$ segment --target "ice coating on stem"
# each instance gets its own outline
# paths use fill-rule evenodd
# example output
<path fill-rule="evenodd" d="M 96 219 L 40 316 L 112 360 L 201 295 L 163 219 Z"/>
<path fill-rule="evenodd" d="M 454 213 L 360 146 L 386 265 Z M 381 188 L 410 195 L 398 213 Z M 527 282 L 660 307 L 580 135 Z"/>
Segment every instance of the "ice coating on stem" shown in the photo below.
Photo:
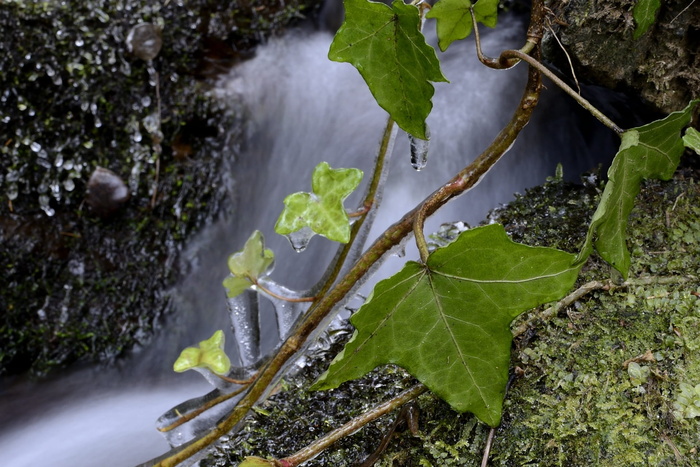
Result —
<path fill-rule="evenodd" d="M 261 285 L 274 294 L 280 296 L 278 297 L 265 293 L 265 297 L 269 299 L 272 304 L 274 309 L 278 327 L 279 339 L 280 342 L 289 337 L 292 327 L 302 313 L 309 308 L 311 302 L 305 302 L 293 301 L 295 299 L 303 297 L 303 294 L 285 287 L 267 278 L 260 280 Z M 293 299 L 291 301 L 283 298 Z"/>
<path fill-rule="evenodd" d="M 416 171 L 419 171 L 425 168 L 427 164 L 430 139 L 430 130 L 426 123 L 426 139 L 421 139 L 409 134 L 408 136 L 410 144 L 411 164 Z"/>
<path fill-rule="evenodd" d="M 260 360 L 260 331 L 257 294 L 249 290 L 235 297 L 227 299 L 227 305 L 241 360 L 244 367 L 248 367 L 252 366 Z"/>

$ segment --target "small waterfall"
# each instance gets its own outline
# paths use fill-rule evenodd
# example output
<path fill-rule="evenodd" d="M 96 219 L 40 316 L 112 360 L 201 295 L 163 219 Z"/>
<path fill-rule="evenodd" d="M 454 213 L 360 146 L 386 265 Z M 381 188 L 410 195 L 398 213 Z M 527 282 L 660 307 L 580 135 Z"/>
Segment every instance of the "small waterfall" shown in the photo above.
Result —
<path fill-rule="evenodd" d="M 330 62 L 326 57 L 331 34 L 301 29 L 260 47 L 255 58 L 237 67 L 220 82 L 217 97 L 243 106 L 248 112 L 247 138 L 239 143 L 243 153 L 234 165 L 236 217 L 208 227 L 193 240 L 182 261 L 189 262 L 192 272 L 172 293 L 176 314 L 153 346 L 135 352 L 142 363 L 131 367 L 129 359 L 118 368 L 81 370 L 38 386 L 19 387 L 14 393 L 0 395 L 0 412 L 4 418 L 0 434 L 0 464 L 25 467 L 49 463 L 54 466 L 130 466 L 166 452 L 168 445 L 153 426 L 157 417 L 181 401 L 206 393 L 211 388 L 197 374 L 172 375 L 172 364 L 182 348 L 209 337 L 215 329 L 229 329 L 221 280 L 226 274 L 226 256 L 240 248 L 254 229 L 263 230 L 268 248 L 275 250 L 277 266 L 272 278 L 293 289 L 309 288 L 321 275 L 335 247 L 326 239 L 315 237 L 305 254 L 294 253 L 286 239 L 273 233 L 274 222 L 281 211 L 283 196 L 296 191 L 309 191 L 312 167 L 325 160 L 333 167 L 356 167 L 370 171 L 387 115 L 377 107 L 356 70 L 349 65 Z M 442 57 L 444 73 L 452 84 L 437 84 L 433 112 L 428 122 L 431 129 L 430 158 L 423 171 L 413 170 L 408 137 L 399 131 L 386 193 L 374 232 L 378 233 L 464 166 L 484 149 L 511 115 L 521 93 L 525 69 L 507 72 L 490 70 L 476 63 L 471 40 L 453 44 L 448 54 Z M 436 231 L 441 222 L 462 220 L 476 225 L 488 210 L 511 199 L 513 193 L 543 182 L 561 161 L 571 178 L 611 156 L 612 134 L 608 137 L 549 86 L 537 115 L 505 159 L 473 191 L 452 202 L 425 226 L 428 231 Z M 485 52 L 494 55 L 504 48 L 519 47 L 523 24 L 516 18 L 503 18 L 495 31 L 484 35 Z M 264 313 L 261 319 L 263 336 L 276 334 L 274 319 Z M 227 347 L 235 362 L 236 346 L 229 342 Z M 13 407 L 34 407 L 29 411 L 17 412 Z M 267 340 L 264 351 L 275 344 Z"/>

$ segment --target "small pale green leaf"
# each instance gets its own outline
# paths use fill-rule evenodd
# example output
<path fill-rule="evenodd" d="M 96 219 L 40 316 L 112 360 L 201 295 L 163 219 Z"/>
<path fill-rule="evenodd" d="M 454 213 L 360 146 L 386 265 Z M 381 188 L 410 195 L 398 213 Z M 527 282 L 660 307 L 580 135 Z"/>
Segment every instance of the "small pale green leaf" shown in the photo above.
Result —
<path fill-rule="evenodd" d="M 255 283 L 261 277 L 269 274 L 272 270 L 274 263 L 274 254 L 272 250 L 264 248 L 264 239 L 263 235 L 260 231 L 256 230 L 249 238 L 244 245 L 244 249 L 230 256 L 228 260 L 228 264 L 231 275 L 223 280 L 223 285 L 227 292 L 227 296 L 231 298 L 236 296 Z"/>
<path fill-rule="evenodd" d="M 344 0 L 346 19 L 333 40 L 328 55 L 331 60 L 350 63 L 358 69 L 378 104 L 385 109 L 403 130 L 421 139 L 427 139 L 425 121 L 432 108 L 431 98 L 435 92 L 431 82 L 447 81 L 440 70 L 439 62 L 433 48 L 428 45 L 420 30 L 420 17 L 418 7 L 396 0 L 391 5 L 365 0 Z"/>
<path fill-rule="evenodd" d="M 347 243 L 350 239 L 350 226 L 348 216 L 343 205 L 345 198 L 354 191 L 362 180 L 363 174 L 361 170 L 352 168 L 340 169 L 332 169 L 327 162 L 322 162 L 315 167 L 312 177 L 312 193 L 299 192 L 287 196 L 284 201 L 285 207 L 275 225 L 275 231 L 280 234 L 287 235 L 300 230 L 305 227 L 309 227 L 316 233 L 338 242 Z"/>
<path fill-rule="evenodd" d="M 633 16 L 637 25 L 632 38 L 636 39 L 642 35 L 653 25 L 656 20 L 656 14 L 661 4 L 660 0 L 637 0 L 637 1 L 633 10 Z"/>
<path fill-rule="evenodd" d="M 630 254 L 626 246 L 626 232 L 629 215 L 634 205 L 635 196 L 639 193 L 642 180 L 654 178 L 664 180 L 670 179 L 677 167 L 684 149 L 681 131 L 689 124 L 693 108 L 699 101 L 692 101 L 684 110 L 672 113 L 665 118 L 640 127 L 623 132 L 621 146 L 608 172 L 608 181 L 597 209 L 593 216 L 584 245 L 577 258 L 577 262 L 584 262 L 591 253 L 594 246 L 603 259 L 620 272 L 625 279 L 629 276 Z"/>
<path fill-rule="evenodd" d="M 239 467 L 273 467 L 277 465 L 275 461 L 269 460 L 254 456 L 247 456 L 239 465 Z"/>
<path fill-rule="evenodd" d="M 473 26 L 470 9 L 473 3 L 469 0 L 439 0 L 432 8 L 426 16 L 428 18 L 434 18 L 438 21 L 436 27 L 438 38 L 438 43 L 440 50 L 444 52 L 452 42 L 466 38 L 471 34 Z M 474 5 L 474 14 L 477 21 L 488 27 L 495 27 L 497 22 L 498 0 L 478 0 Z"/>
<path fill-rule="evenodd" d="M 350 320 L 356 329 L 354 336 L 315 385 L 315 389 L 332 389 L 345 381 L 360 377 L 379 365 L 393 363 L 403 367 L 458 411 L 469 411 L 491 426 L 499 425 L 509 366 L 512 335 L 508 324 L 518 315 L 538 305 L 561 298 L 569 291 L 578 275 L 579 267 L 572 266 L 574 255 L 551 248 L 536 248 L 514 243 L 509 239 L 501 225 L 493 224 L 463 232 L 453 243 L 432 253 L 424 265 L 410 261 L 398 274 L 377 284 L 370 298 Z"/>
<path fill-rule="evenodd" d="M 225 337 L 222 330 L 218 330 L 208 339 L 200 342 L 198 347 L 189 347 L 183 350 L 174 364 L 174 371 L 181 372 L 195 368 L 206 368 L 217 374 L 222 375 L 229 372 L 231 365 L 230 360 L 224 351 Z"/>
<path fill-rule="evenodd" d="M 700 132 L 694 128 L 690 127 L 686 132 L 683 138 L 684 145 L 695 151 L 700 156 Z"/>

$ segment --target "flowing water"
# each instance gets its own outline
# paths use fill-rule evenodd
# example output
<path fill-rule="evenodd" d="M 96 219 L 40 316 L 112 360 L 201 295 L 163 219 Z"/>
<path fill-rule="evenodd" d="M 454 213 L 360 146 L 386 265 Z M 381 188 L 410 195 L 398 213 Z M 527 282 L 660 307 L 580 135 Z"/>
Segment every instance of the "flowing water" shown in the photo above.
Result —
<path fill-rule="evenodd" d="M 330 62 L 326 57 L 331 34 L 301 29 L 260 47 L 255 58 L 235 68 L 219 83 L 218 98 L 244 104 L 249 122 L 246 140 L 231 143 L 241 146 L 241 157 L 234 165 L 236 217 L 208 227 L 193 240 L 183 258 L 192 272 L 171 294 L 176 312 L 160 337 L 115 368 L 84 368 L 39 385 L 21 384 L 0 396 L 0 465 L 23 467 L 39 465 L 66 466 L 131 466 L 167 451 L 169 446 L 153 426 L 157 417 L 178 403 L 212 389 L 198 374 L 172 375 L 172 364 L 182 348 L 207 338 L 217 329 L 229 329 L 221 280 L 226 274 L 226 256 L 239 249 L 254 229 L 261 229 L 276 255 L 275 281 L 297 290 L 309 287 L 323 274 L 323 264 L 331 257 L 333 246 L 325 238 L 313 237 L 307 252 L 296 254 L 285 239 L 272 232 L 285 195 L 310 189 L 310 175 L 317 162 L 326 161 L 333 167 L 358 167 L 368 172 L 373 162 L 387 115 L 375 104 L 356 70 L 349 65 Z M 422 141 L 412 153 L 407 136 L 399 130 L 386 192 L 374 232 L 388 226 L 482 151 L 510 116 L 519 99 L 524 78 L 524 65 L 508 72 L 486 69 L 475 62 L 471 40 L 453 44 L 443 60 L 443 71 L 452 84 L 438 84 L 430 118 L 431 140 L 426 157 Z M 580 112 L 554 92 L 547 90 L 536 118 L 505 157 L 472 192 L 455 200 L 428 223 L 426 231 L 435 231 L 441 222 L 461 220 L 475 224 L 492 208 L 509 200 L 513 193 L 543 182 L 561 161 L 572 178 L 610 156 L 612 137 L 601 136 L 598 125 L 580 117 Z M 523 24 L 513 19 L 503 19 L 497 30 L 484 38 L 485 52 L 494 55 L 504 48 L 518 48 Z M 268 313 L 261 316 L 264 351 L 274 345 L 276 326 Z M 238 349 L 229 334 L 227 348 L 233 356 Z"/>

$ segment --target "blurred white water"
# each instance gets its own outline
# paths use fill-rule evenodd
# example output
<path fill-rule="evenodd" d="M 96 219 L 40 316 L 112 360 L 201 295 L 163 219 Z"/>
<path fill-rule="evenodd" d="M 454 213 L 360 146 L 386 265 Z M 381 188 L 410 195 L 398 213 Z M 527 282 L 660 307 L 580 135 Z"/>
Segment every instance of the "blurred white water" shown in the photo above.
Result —
<path fill-rule="evenodd" d="M 155 418 L 181 401 L 203 394 L 210 388 L 198 375 L 170 375 L 173 362 L 182 348 L 209 337 L 216 329 L 229 327 L 221 279 L 226 275 L 226 256 L 240 248 L 254 229 L 261 229 L 276 255 L 275 279 L 289 288 L 306 288 L 319 278 L 334 248 L 330 241 L 315 236 L 306 252 L 297 255 L 284 238 L 272 232 L 286 194 L 309 190 L 312 167 L 324 160 L 334 167 L 358 167 L 368 172 L 373 162 L 387 115 L 375 104 L 357 71 L 350 65 L 330 62 L 326 57 L 331 34 L 305 30 L 291 33 L 260 47 L 255 57 L 231 71 L 219 84 L 217 98 L 244 104 L 249 122 L 246 140 L 239 142 L 243 153 L 234 165 L 236 217 L 208 227 L 192 242 L 183 260 L 190 264 L 192 272 L 172 293 L 176 316 L 152 346 L 139 352 L 140 363 L 131 368 L 127 362 L 122 369 L 95 369 L 72 372 L 58 380 L 38 385 L 19 385 L 0 394 L 0 466 L 22 467 L 49 465 L 58 467 L 134 465 L 167 451 L 168 445 L 154 427 Z M 432 135 L 427 166 L 419 172 L 413 169 L 407 136 L 399 132 L 387 189 L 374 233 L 389 225 L 479 154 L 508 120 L 518 102 L 526 68 L 506 72 L 487 69 L 475 62 L 472 41 L 452 44 L 449 55 L 442 57 L 444 74 L 452 83 L 436 85 L 433 112 L 428 120 Z M 572 105 L 547 89 L 535 121 L 526 129 L 516 145 L 473 191 L 452 202 L 427 224 L 427 232 L 436 230 L 441 222 L 459 220 L 475 224 L 492 208 L 509 200 L 514 192 L 542 183 L 560 161 L 571 178 L 611 156 L 612 137 L 601 136 L 598 126 L 582 120 Z M 495 32 L 484 35 L 485 52 L 494 55 L 504 48 L 519 48 L 522 26 L 517 19 L 503 19 Z M 275 317 L 265 311 L 261 317 L 263 353 L 275 344 L 268 337 L 276 333 Z M 230 353 L 235 353 L 236 346 L 229 342 Z"/>

